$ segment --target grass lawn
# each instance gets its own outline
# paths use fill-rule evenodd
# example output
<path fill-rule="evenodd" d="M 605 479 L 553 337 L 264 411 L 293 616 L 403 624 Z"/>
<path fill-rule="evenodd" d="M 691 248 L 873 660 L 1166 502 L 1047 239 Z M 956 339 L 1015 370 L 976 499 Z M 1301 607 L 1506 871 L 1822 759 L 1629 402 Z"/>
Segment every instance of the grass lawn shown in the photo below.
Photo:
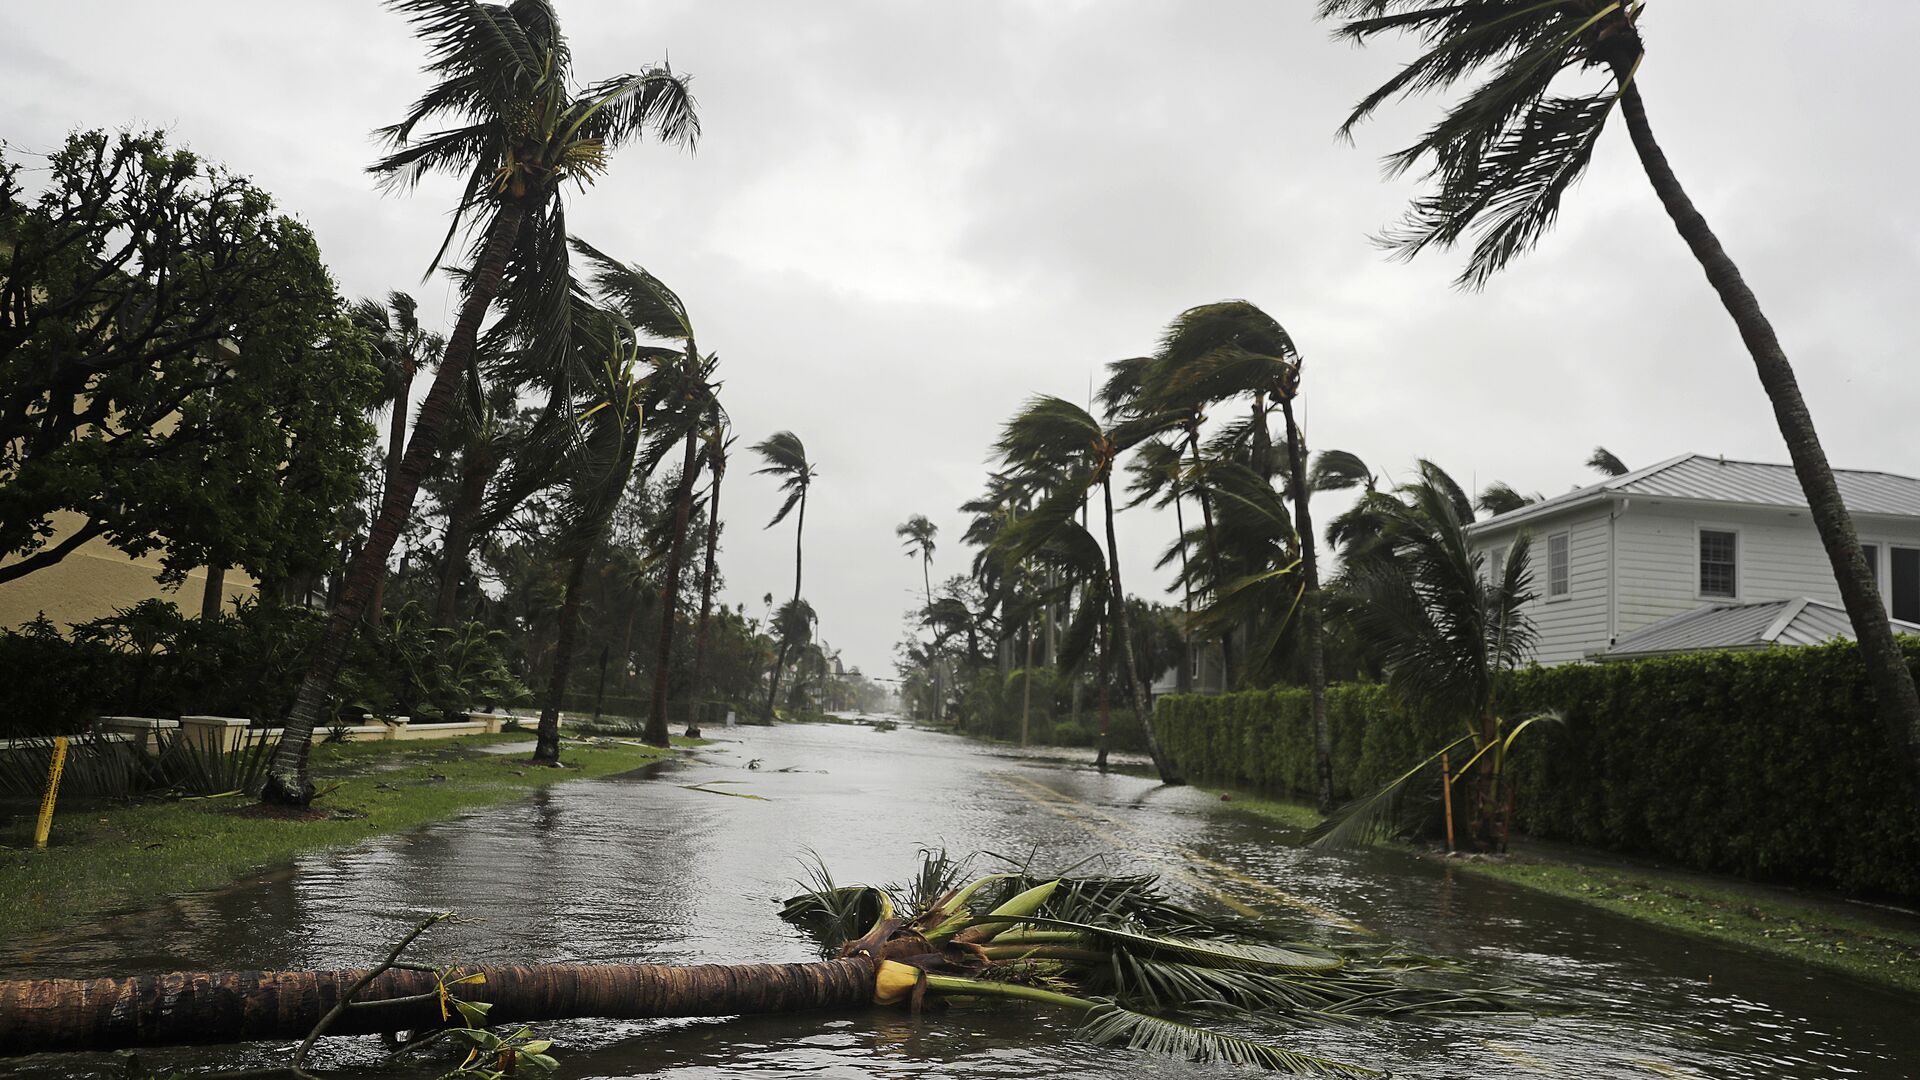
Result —
<path fill-rule="evenodd" d="M 1645 923 L 1842 972 L 1902 990 L 1920 992 L 1920 924 L 1894 918 L 1874 919 L 1868 911 L 1852 916 L 1838 902 L 1805 902 L 1786 890 L 1693 873 L 1624 866 L 1591 864 L 1529 851 L 1503 861 L 1449 860 L 1450 867 L 1598 907 Z M 1312 806 L 1237 792 L 1226 793 L 1232 805 L 1296 829 L 1307 830 L 1322 820 Z"/>
<path fill-rule="evenodd" d="M 531 742 L 530 731 L 444 740 L 323 744 L 313 747 L 314 778 L 324 794 L 312 805 L 321 814 L 308 821 L 254 813 L 254 801 L 244 797 L 104 803 L 62 803 L 56 811 L 48 850 L 32 850 L 32 815 L 22 815 L 0 833 L 0 940 L 8 941 L 129 905 L 140 898 L 218 886 L 263 867 L 285 863 L 297 854 L 355 844 L 373 836 L 416 827 L 469 809 L 511 801 L 529 790 L 559 782 L 625 772 L 671 755 L 670 751 L 621 740 L 566 741 L 562 753 L 567 769 L 531 768 L 523 755 L 483 753 L 488 744 Z"/>

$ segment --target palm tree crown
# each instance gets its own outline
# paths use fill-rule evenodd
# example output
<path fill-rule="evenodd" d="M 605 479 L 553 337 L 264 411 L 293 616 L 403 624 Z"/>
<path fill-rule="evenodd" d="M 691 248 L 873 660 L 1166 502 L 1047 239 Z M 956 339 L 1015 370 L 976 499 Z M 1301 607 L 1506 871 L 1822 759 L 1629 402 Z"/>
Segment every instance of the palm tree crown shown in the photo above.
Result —
<path fill-rule="evenodd" d="M 1414 202 L 1402 224 L 1383 233 L 1381 243 L 1407 258 L 1434 244 L 1445 247 L 1471 235 L 1474 249 L 1458 283 L 1475 288 L 1537 242 L 1557 217 L 1562 197 L 1584 172 L 1600 134 L 1639 63 L 1643 49 L 1635 20 L 1643 5 L 1639 0 L 1491 0 L 1466 4 L 1417 0 L 1320 0 L 1320 18 L 1347 20 L 1335 34 L 1360 44 L 1382 34 L 1405 32 L 1420 39 L 1426 51 L 1357 104 L 1339 131 L 1344 136 L 1393 98 L 1445 90 L 1490 68 L 1490 75 L 1456 102 L 1414 144 L 1386 158 L 1391 176 L 1424 166 L 1435 190 Z M 1613 84 L 1554 91 L 1563 74 L 1599 68 L 1611 74 Z"/>
<path fill-rule="evenodd" d="M 780 489 L 786 496 L 780 508 L 769 522 L 767 528 L 779 525 L 803 501 L 818 473 L 817 467 L 809 461 L 803 442 L 792 431 L 781 431 L 750 448 L 762 457 L 766 464 L 755 473 L 775 475 L 781 479 Z"/>
<path fill-rule="evenodd" d="M 430 172 L 465 174 L 463 193 L 431 273 L 472 213 L 506 201 L 522 202 L 553 241 L 549 248 L 564 259 L 566 231 L 554 197 L 565 180 L 589 183 L 607 170 L 609 151 L 650 131 L 665 142 L 689 147 L 698 140 L 699 124 L 687 80 L 661 65 L 576 88 L 572 76 L 571 54 L 549 0 L 517 0 L 505 5 L 462 0 L 396 0 L 391 6 L 409 19 L 431 50 L 426 70 L 439 79 L 397 122 L 375 133 L 393 149 L 370 168 L 390 187 L 410 188 Z M 445 118 L 454 125 L 416 138 L 418 126 Z"/>

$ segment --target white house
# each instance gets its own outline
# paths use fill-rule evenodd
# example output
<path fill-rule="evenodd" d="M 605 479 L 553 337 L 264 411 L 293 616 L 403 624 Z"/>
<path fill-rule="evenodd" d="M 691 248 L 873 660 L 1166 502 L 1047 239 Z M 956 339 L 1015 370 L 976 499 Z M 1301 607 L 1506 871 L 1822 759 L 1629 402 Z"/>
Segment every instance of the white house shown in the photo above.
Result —
<path fill-rule="evenodd" d="M 1687 454 L 1467 526 L 1468 541 L 1495 571 L 1518 535 L 1530 534 L 1534 600 L 1526 608 L 1538 632 L 1535 658 L 1542 664 L 1651 655 L 1711 648 L 1753 648 L 1776 644 L 1809 644 L 1852 635 L 1831 570 L 1792 467 Z M 1920 479 L 1879 472 L 1836 470 L 1838 483 L 1898 632 L 1920 633 Z"/>

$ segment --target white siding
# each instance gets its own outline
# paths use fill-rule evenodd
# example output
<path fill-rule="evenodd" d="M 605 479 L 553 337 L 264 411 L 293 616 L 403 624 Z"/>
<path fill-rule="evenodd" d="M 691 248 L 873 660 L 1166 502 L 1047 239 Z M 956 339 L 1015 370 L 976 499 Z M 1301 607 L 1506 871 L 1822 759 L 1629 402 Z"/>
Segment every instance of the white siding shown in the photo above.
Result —
<path fill-rule="evenodd" d="M 1840 597 L 1816 529 L 1804 511 L 1723 509 L 1705 503 L 1628 501 L 1615 526 L 1619 550 L 1617 635 L 1624 635 L 1668 617 L 1717 603 L 1753 603 L 1805 597 L 1839 604 Z M 1699 595 L 1697 533 L 1702 527 L 1737 531 L 1737 596 L 1733 601 Z M 1920 547 L 1920 522 L 1895 519 L 1862 519 L 1857 526 L 1863 543 L 1879 545 L 1883 584 L 1888 546 Z"/>
<path fill-rule="evenodd" d="M 1523 530 L 1531 535 L 1530 566 L 1535 597 L 1524 609 L 1537 631 L 1535 660 L 1548 665 L 1583 659 L 1587 654 L 1608 646 L 1609 578 L 1609 508 L 1605 503 L 1473 536 L 1471 547 L 1489 561 L 1496 550 L 1510 547 L 1515 536 Z M 1569 591 L 1562 597 L 1548 597 L 1548 536 L 1563 532 L 1568 533 L 1569 565 Z"/>

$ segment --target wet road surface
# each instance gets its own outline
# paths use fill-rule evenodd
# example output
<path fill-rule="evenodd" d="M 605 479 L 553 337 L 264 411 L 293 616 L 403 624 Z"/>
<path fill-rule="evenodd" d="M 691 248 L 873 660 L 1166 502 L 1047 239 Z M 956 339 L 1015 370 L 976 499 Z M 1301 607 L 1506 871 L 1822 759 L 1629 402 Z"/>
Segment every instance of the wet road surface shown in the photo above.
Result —
<path fill-rule="evenodd" d="M 563 784 L 516 803 L 325 855 L 220 891 L 186 895 L 45 940 L 0 945 L 0 977 L 128 974 L 188 968 L 364 967 L 427 913 L 456 909 L 468 921 L 436 929 L 410 957 L 422 962 L 785 962 L 817 959 L 810 942 L 775 917 L 776 901 L 794 892 L 804 854 L 817 853 L 841 883 L 902 881 L 915 871 L 921 846 L 996 853 L 1056 868 L 1091 859 L 1086 872 L 1161 872 L 1172 891 L 1195 903 L 1288 920 L 1303 938 L 1375 933 L 1423 952 L 1457 958 L 1485 982 L 1537 986 L 1540 1017 L 1383 1023 L 1286 1037 L 1286 1046 L 1414 1077 L 1563 1077 L 1907 1080 L 1920 1075 L 1920 1000 L 1832 974 L 1653 929 L 1592 909 L 1456 872 L 1393 850 L 1313 855 L 1289 844 L 1285 830 L 1199 791 L 1023 758 L 936 733 L 835 726 L 730 729 L 694 758 L 619 778 Z M 1197 1065 L 1077 1043 L 1063 1019 L 1032 1011 L 963 1009 L 913 1018 L 895 1011 L 694 1021 L 579 1021 L 539 1025 L 559 1046 L 563 1077 L 1235 1077 L 1259 1075 L 1245 1068 Z M 284 1047 L 148 1051 L 147 1068 L 197 1071 L 281 1062 Z M 423 1070 L 385 1067 L 374 1039 L 328 1040 L 313 1064 L 351 1076 L 415 1076 Z M 0 1076 L 107 1076 L 105 1056 L 0 1061 Z"/>

